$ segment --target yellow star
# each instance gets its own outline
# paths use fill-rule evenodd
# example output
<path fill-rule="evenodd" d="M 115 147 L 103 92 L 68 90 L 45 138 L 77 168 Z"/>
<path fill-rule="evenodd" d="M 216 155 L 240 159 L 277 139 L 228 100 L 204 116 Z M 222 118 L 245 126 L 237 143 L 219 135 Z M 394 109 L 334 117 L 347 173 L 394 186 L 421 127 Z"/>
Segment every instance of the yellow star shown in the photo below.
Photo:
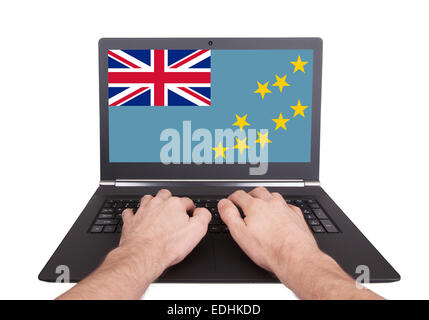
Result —
<path fill-rule="evenodd" d="M 287 83 L 286 80 L 287 75 L 285 75 L 281 78 L 276 74 L 275 76 L 277 81 L 271 86 L 278 86 L 280 90 L 281 93 L 283 88 L 285 86 L 289 86 L 291 85 Z"/>
<path fill-rule="evenodd" d="M 240 117 L 236 114 L 237 121 L 232 125 L 234 126 L 238 126 L 240 127 L 240 131 L 242 131 L 243 127 L 246 126 L 250 126 L 250 124 L 246 122 L 247 114 L 246 114 L 242 117 Z"/>
<path fill-rule="evenodd" d="M 259 133 L 261 132 L 257 132 L 258 136 L 258 139 L 254 142 L 256 143 L 260 143 L 262 148 L 263 149 L 266 143 L 270 143 L 273 142 L 269 140 L 268 137 L 268 131 L 264 134 Z"/>
<path fill-rule="evenodd" d="M 271 119 L 276 123 L 276 127 L 275 130 L 276 130 L 281 127 L 285 129 L 286 131 L 287 129 L 285 125 L 285 123 L 289 121 L 291 119 L 284 119 L 282 115 L 282 113 L 281 112 L 278 119 Z"/>
<path fill-rule="evenodd" d="M 247 137 L 246 136 L 243 140 L 239 140 L 236 136 L 237 143 L 238 144 L 234 146 L 234 149 L 239 149 L 241 155 L 244 149 L 248 149 L 249 148 L 246 144 Z"/>
<path fill-rule="evenodd" d="M 225 152 L 228 148 L 227 147 L 223 147 L 222 142 L 219 142 L 218 147 L 214 147 L 214 149 L 212 146 L 212 149 L 216 152 L 215 156 L 215 160 L 218 156 L 223 156 L 221 157 L 226 158 L 225 156 Z"/>
<path fill-rule="evenodd" d="M 256 93 L 260 93 L 263 100 L 265 95 L 267 93 L 271 93 L 271 92 L 267 87 L 269 82 L 267 82 L 263 85 L 259 82 L 257 82 L 258 86 L 258 89 L 253 92 Z"/>
<path fill-rule="evenodd" d="M 294 73 L 299 70 L 300 70 L 304 73 L 305 73 L 304 66 L 309 62 L 307 61 L 302 61 L 300 56 L 299 55 L 297 61 L 291 61 L 290 63 L 294 65 L 295 68 L 293 72 Z"/>
<path fill-rule="evenodd" d="M 298 102 L 296 106 L 291 106 L 291 107 L 295 112 L 293 117 L 294 117 L 300 114 L 301 115 L 304 117 L 305 117 L 304 110 L 309 107 L 307 106 L 302 106 L 300 100 L 298 100 Z"/>

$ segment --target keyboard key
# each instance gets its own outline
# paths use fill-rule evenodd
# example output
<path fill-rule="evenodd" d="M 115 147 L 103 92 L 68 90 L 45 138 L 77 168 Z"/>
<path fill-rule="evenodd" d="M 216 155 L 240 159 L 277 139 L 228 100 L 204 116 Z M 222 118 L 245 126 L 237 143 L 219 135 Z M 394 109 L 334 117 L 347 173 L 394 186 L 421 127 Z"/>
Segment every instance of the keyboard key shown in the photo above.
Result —
<path fill-rule="evenodd" d="M 95 225 L 92 227 L 90 232 L 93 233 L 98 233 L 102 232 L 103 228 L 103 226 L 99 225 Z"/>
<path fill-rule="evenodd" d="M 313 226 L 311 227 L 314 233 L 325 233 L 325 231 L 323 227 L 321 226 Z"/>
<path fill-rule="evenodd" d="M 195 207 L 205 207 L 205 204 L 202 200 L 198 199 L 194 201 Z"/>
<path fill-rule="evenodd" d="M 206 208 L 217 208 L 217 203 L 215 202 L 207 202 L 206 204 Z"/>
<path fill-rule="evenodd" d="M 113 213 L 101 213 L 98 215 L 98 219 L 111 219 L 115 218 L 115 214 Z"/>
<path fill-rule="evenodd" d="M 320 225 L 319 221 L 314 219 L 313 220 L 309 220 L 307 221 L 310 226 L 316 226 Z"/>
<path fill-rule="evenodd" d="M 302 213 L 305 214 L 312 214 L 312 210 L 307 208 L 303 208 L 305 209 L 302 209 Z"/>
<path fill-rule="evenodd" d="M 117 225 L 119 221 L 117 220 L 119 219 L 97 219 L 95 222 L 96 225 Z"/>
<path fill-rule="evenodd" d="M 312 214 L 304 214 L 304 218 L 307 220 L 312 220 L 316 219 L 316 216 Z"/>
<path fill-rule="evenodd" d="M 222 219 L 221 221 L 219 214 L 213 214 L 212 217 L 211 222 L 210 220 L 210 224 L 214 224 L 218 225 L 222 223 Z"/>
<path fill-rule="evenodd" d="M 112 203 L 106 202 L 105 202 L 103 206 L 105 208 L 111 208 L 112 207 Z"/>
<path fill-rule="evenodd" d="M 327 217 L 322 209 L 313 209 L 313 212 L 316 217 L 321 220 L 324 219 L 328 219 L 328 217 Z"/>
<path fill-rule="evenodd" d="M 330 220 L 321 220 L 322 225 L 323 225 L 328 233 L 337 233 L 338 231 L 336 227 L 334 226 Z"/>
<path fill-rule="evenodd" d="M 221 230 L 219 225 L 209 225 L 208 230 L 211 233 L 219 233 Z"/>
<path fill-rule="evenodd" d="M 104 213 L 105 213 L 109 214 L 114 212 L 114 209 L 108 208 L 104 208 L 99 212 Z"/>
<path fill-rule="evenodd" d="M 316 203 L 309 203 L 308 206 L 313 209 L 316 209 L 321 207 Z"/>
<path fill-rule="evenodd" d="M 123 201 L 119 200 L 116 200 L 114 204 L 115 209 L 116 208 L 120 208 L 123 207 Z"/>
<path fill-rule="evenodd" d="M 105 226 L 103 230 L 103 233 L 111 233 L 115 232 L 116 226 L 108 225 L 109 226 Z"/>

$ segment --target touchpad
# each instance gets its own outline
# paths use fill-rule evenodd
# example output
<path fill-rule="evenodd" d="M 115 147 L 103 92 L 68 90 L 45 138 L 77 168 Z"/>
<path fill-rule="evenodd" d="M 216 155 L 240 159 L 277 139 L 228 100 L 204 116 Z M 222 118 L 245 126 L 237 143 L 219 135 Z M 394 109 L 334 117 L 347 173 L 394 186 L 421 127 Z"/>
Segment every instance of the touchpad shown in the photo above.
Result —
<path fill-rule="evenodd" d="M 229 234 L 218 234 L 215 239 L 214 243 L 216 262 L 216 276 L 225 281 L 238 282 L 254 282 L 252 281 L 270 282 L 277 281 L 275 276 L 255 264 L 241 249 Z"/>
<path fill-rule="evenodd" d="M 214 252 L 213 237 L 208 233 L 184 260 L 178 264 L 167 269 L 158 280 L 165 281 L 175 281 L 184 282 L 188 280 L 197 282 L 200 281 L 207 281 L 214 278 L 215 272 L 215 261 Z"/>

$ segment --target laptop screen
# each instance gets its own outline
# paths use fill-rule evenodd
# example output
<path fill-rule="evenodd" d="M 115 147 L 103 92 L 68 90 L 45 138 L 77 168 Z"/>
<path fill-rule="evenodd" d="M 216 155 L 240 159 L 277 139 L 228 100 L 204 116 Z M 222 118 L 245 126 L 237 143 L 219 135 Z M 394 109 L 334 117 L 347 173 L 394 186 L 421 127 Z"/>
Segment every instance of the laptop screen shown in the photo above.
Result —
<path fill-rule="evenodd" d="M 203 164 L 281 162 L 311 162 L 311 137 L 313 62 L 313 50 L 306 49 L 300 50 L 193 50 L 131 50 L 109 49 L 108 57 L 109 161 L 113 163 L 156 163 L 173 164 L 190 163 Z"/>

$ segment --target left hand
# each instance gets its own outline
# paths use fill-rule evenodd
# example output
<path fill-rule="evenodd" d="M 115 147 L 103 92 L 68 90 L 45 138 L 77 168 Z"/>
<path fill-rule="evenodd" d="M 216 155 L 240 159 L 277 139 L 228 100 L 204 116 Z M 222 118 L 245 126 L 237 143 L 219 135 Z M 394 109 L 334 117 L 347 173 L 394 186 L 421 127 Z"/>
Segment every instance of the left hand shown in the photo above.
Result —
<path fill-rule="evenodd" d="M 137 261 L 136 268 L 140 265 L 145 267 L 146 275 L 150 267 L 154 280 L 167 268 L 181 261 L 189 254 L 205 235 L 211 218 L 210 212 L 204 208 L 195 208 L 192 199 L 185 197 L 173 197 L 170 191 L 163 189 L 158 192 L 156 196 L 146 195 L 142 198 L 139 209 L 134 216 L 131 209 L 124 210 L 122 215 L 123 221 L 123 227 L 118 250 L 126 251 Z M 187 212 L 193 211 L 192 217 L 189 217 Z"/>

